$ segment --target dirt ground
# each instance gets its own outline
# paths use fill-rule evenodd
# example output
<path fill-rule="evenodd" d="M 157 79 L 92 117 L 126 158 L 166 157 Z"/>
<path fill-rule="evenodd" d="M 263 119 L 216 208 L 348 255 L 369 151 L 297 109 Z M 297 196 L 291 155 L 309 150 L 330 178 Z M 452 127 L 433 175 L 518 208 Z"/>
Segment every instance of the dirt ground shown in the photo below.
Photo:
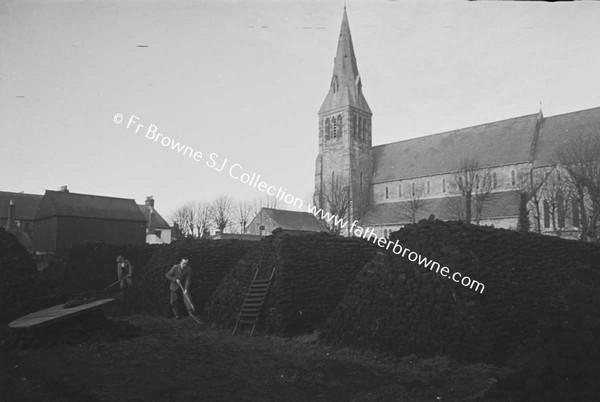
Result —
<path fill-rule="evenodd" d="M 360 352 L 323 343 L 314 335 L 285 339 L 259 335 L 249 338 L 247 333 L 232 336 L 231 331 L 199 325 L 189 318 L 179 320 L 141 315 L 118 315 L 118 319 L 127 321 L 141 328 L 138 337 L 109 342 L 96 340 L 77 343 L 73 345 L 60 344 L 20 350 L 5 342 L 0 346 L 0 390 L 3 400 L 20 401 L 292 401 L 425 401 L 478 400 L 485 389 L 506 373 L 505 369 L 480 364 L 462 365 L 445 358 L 419 359 L 410 356 L 399 359 L 371 352 Z M 4 324 L 2 331 L 9 331 Z"/>

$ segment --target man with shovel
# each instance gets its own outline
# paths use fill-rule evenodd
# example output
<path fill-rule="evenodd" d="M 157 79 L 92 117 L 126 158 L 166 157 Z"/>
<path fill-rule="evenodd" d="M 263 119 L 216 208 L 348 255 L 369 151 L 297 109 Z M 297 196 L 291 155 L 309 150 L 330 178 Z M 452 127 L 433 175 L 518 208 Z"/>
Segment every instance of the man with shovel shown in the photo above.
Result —
<path fill-rule="evenodd" d="M 180 295 L 182 295 L 185 306 L 189 315 L 198 322 L 198 320 L 195 314 L 195 309 L 188 292 L 191 279 L 191 269 L 188 263 L 188 259 L 183 258 L 180 263 L 173 266 L 166 274 L 167 279 L 171 280 L 170 289 L 170 303 L 174 316 L 178 319 L 180 318 L 178 302 Z"/>
<path fill-rule="evenodd" d="M 119 283 L 121 291 L 121 296 L 124 301 L 128 302 L 129 291 L 130 291 L 133 285 L 133 267 L 129 260 L 125 259 L 123 256 L 119 255 L 116 260 L 117 264 L 118 283 Z"/>

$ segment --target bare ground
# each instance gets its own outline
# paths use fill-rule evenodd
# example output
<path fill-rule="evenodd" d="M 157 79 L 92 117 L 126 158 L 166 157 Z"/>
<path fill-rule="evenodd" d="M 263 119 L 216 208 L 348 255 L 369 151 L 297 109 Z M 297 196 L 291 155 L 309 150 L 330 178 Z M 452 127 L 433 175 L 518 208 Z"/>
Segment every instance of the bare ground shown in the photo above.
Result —
<path fill-rule="evenodd" d="M 88 341 L 70 345 L 58 344 L 42 348 L 20 350 L 6 343 L 0 346 L 0 391 L 4 400 L 77 401 L 376 401 L 426 401 L 479 400 L 484 390 L 506 373 L 506 369 L 480 364 L 464 365 L 443 357 L 420 359 L 411 356 L 400 359 L 372 352 L 360 352 L 323 343 L 314 335 L 285 339 L 260 335 L 249 338 L 247 334 L 232 336 L 230 331 L 197 324 L 189 318 L 179 320 L 141 315 L 120 315 L 119 319 L 128 321 L 140 327 L 140 336 L 116 341 Z"/>

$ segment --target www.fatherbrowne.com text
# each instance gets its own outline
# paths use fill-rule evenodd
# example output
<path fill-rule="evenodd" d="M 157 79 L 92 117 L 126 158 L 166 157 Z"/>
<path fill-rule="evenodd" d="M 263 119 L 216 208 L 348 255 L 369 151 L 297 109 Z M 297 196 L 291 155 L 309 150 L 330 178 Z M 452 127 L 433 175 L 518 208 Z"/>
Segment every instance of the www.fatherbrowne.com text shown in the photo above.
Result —
<path fill-rule="evenodd" d="M 348 226 L 348 221 L 324 211 L 316 206 L 306 203 L 300 198 L 286 192 L 287 188 L 272 186 L 260 180 L 261 176 L 255 173 L 250 174 L 244 171 L 243 165 L 235 163 L 228 163 L 228 158 L 222 159 L 214 152 L 208 154 L 208 158 L 204 158 L 203 153 L 160 132 L 155 124 L 151 124 L 144 130 L 145 125 L 138 122 L 140 118 L 131 114 L 125 128 L 130 129 L 135 133 L 143 134 L 145 138 L 172 150 L 198 162 L 205 160 L 206 166 L 220 172 L 227 170 L 231 178 L 239 181 L 299 209 L 306 207 L 308 212 L 318 218 L 343 229 Z M 377 236 L 372 228 L 364 228 L 358 225 L 358 220 L 351 223 L 349 231 L 353 236 L 362 237 L 387 250 L 391 248 L 393 253 L 400 255 L 412 262 L 416 262 L 421 266 L 437 273 L 446 278 L 476 291 L 483 293 L 485 287 L 483 283 L 474 280 L 467 276 L 463 276 L 460 272 L 452 272 L 447 266 L 443 266 L 437 262 L 421 255 L 417 252 L 404 247 L 396 241 L 392 243 L 385 238 Z M 123 114 L 118 113 L 113 118 L 114 124 L 121 124 L 124 120 Z"/>

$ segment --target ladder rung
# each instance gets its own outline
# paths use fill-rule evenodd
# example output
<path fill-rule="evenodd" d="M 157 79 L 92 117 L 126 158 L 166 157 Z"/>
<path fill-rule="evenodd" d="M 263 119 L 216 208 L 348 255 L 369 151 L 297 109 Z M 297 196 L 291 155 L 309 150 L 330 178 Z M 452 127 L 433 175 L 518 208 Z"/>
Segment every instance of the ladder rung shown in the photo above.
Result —
<path fill-rule="evenodd" d="M 239 324 L 254 324 L 255 322 L 255 320 L 244 319 L 240 319 L 239 322 Z"/>

